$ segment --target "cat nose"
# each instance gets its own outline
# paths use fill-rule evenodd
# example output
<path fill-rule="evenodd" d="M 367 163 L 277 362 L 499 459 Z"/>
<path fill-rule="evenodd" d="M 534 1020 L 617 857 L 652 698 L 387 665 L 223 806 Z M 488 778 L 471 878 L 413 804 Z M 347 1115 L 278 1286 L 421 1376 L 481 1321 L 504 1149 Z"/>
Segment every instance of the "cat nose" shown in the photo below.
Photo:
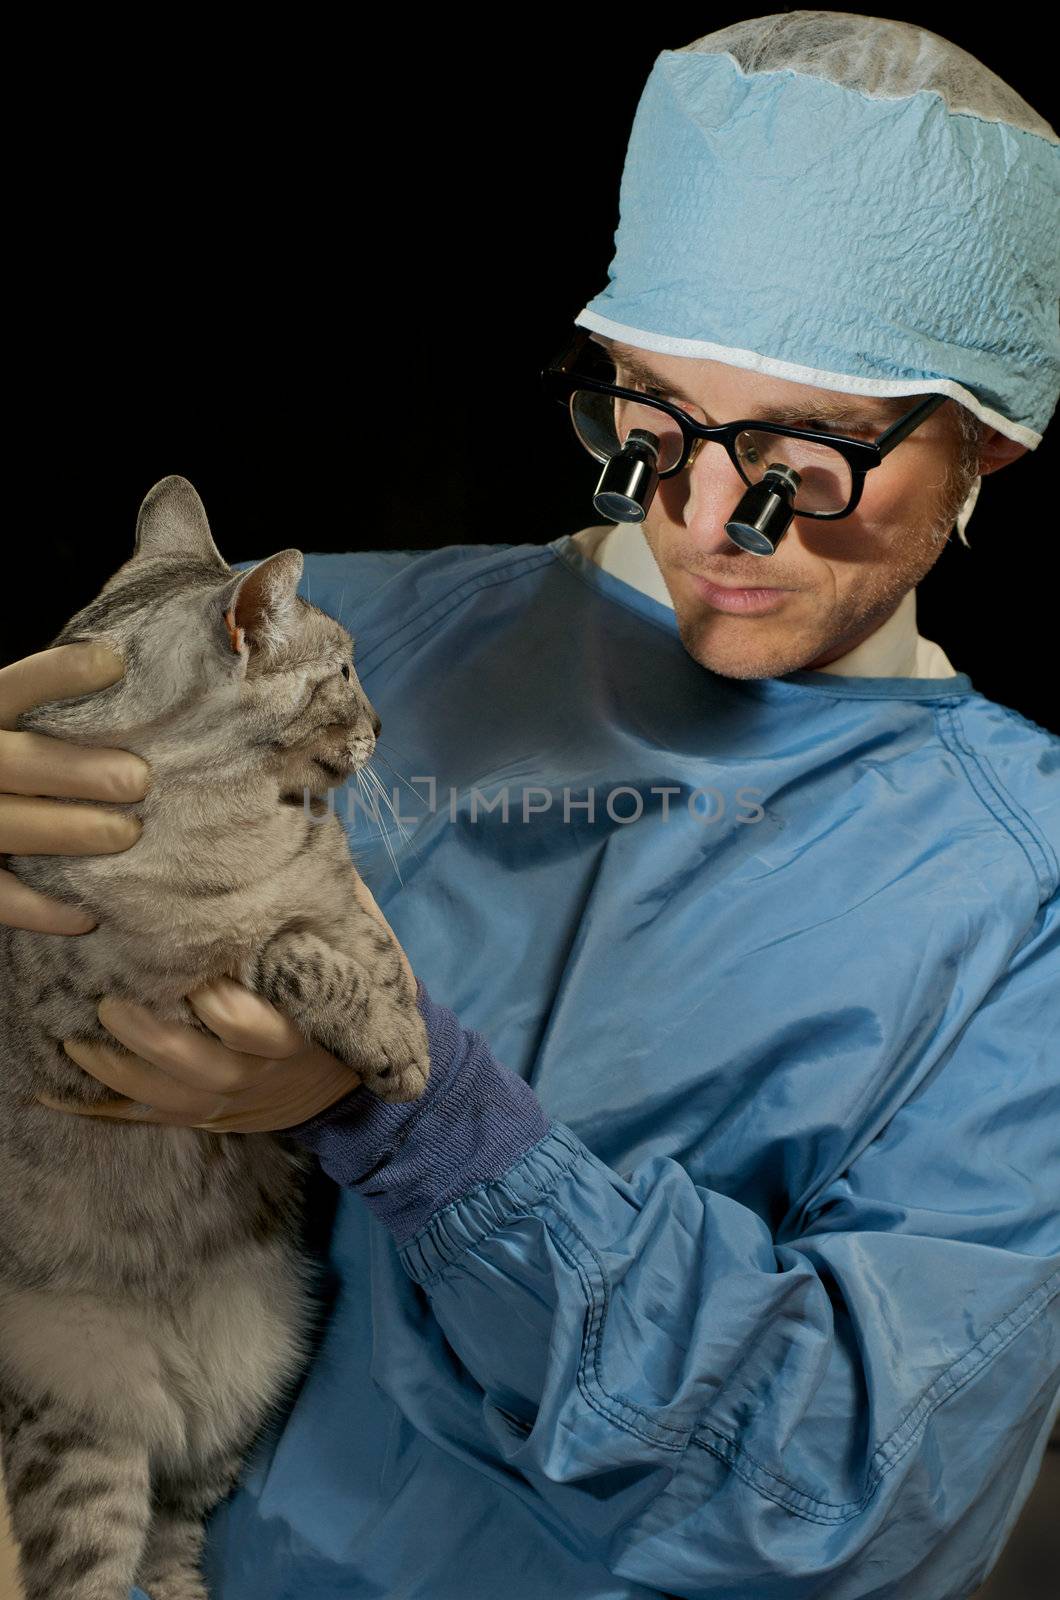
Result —
<path fill-rule="evenodd" d="M 373 709 L 372 714 L 372 725 L 373 733 L 377 739 L 382 727 L 381 720 Z"/>

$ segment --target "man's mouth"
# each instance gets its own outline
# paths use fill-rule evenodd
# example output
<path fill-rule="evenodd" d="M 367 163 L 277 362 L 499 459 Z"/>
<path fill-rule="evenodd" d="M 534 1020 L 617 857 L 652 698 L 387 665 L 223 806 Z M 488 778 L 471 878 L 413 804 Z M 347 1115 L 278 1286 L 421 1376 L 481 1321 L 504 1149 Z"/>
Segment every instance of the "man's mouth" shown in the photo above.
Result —
<path fill-rule="evenodd" d="M 775 586 L 758 585 L 742 587 L 729 584 L 720 584 L 690 572 L 687 575 L 702 598 L 717 610 L 731 612 L 756 612 L 775 609 L 784 603 L 785 597 L 797 591 Z"/>

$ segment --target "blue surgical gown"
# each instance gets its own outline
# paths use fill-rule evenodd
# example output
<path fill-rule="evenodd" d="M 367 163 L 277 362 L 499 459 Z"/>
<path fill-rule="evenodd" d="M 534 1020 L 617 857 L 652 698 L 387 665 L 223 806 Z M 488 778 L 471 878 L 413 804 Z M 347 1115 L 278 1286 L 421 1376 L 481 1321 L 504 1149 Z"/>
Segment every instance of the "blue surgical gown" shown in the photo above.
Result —
<path fill-rule="evenodd" d="M 210 1517 L 204 1568 L 216 1600 L 856 1600 L 956 1600 L 972 1593 L 992 1565 L 1033 1483 L 1060 1388 L 1060 739 L 979 693 L 965 674 L 943 679 L 861 678 L 801 670 L 759 681 L 727 679 L 697 665 L 680 644 L 673 612 L 594 565 L 565 537 L 547 544 L 308 556 L 301 591 L 355 634 L 355 665 L 383 724 L 377 769 L 399 807 L 386 836 L 352 788 L 337 796 L 359 866 L 432 998 L 485 1037 L 503 1068 L 532 1086 L 551 1131 L 501 1177 L 449 1202 L 403 1247 L 355 1192 L 314 1173 L 314 1218 L 333 1296 L 318 1348 L 294 1399 L 255 1450 L 240 1486 Z"/>

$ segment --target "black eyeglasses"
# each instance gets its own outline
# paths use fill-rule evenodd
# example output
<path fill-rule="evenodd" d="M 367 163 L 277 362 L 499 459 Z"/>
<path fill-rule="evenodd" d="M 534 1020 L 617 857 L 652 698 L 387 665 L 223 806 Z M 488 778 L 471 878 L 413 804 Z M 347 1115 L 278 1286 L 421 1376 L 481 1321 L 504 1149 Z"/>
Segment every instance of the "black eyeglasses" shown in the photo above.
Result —
<path fill-rule="evenodd" d="M 674 476 L 693 461 L 702 441 L 722 443 L 738 473 L 749 487 L 761 481 L 769 467 L 783 464 L 795 469 L 800 477 L 793 511 L 800 515 L 832 520 L 848 516 L 860 502 L 866 472 L 876 467 L 947 399 L 943 394 L 931 394 L 872 442 L 755 419 L 745 419 L 715 426 L 698 423 L 678 406 L 652 393 L 625 388 L 607 380 L 615 370 L 609 354 L 581 327 L 571 345 L 540 373 L 545 392 L 569 410 L 576 434 L 589 453 L 603 463 L 620 452 L 634 427 L 649 430 L 659 442 L 657 471 L 660 479 Z"/>

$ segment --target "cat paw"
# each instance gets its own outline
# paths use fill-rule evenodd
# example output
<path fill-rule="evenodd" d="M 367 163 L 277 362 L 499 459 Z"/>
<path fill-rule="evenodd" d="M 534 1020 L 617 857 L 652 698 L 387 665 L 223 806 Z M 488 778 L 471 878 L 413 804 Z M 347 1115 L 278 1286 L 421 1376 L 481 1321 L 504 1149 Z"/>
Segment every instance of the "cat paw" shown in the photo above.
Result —
<path fill-rule="evenodd" d="M 425 1027 L 417 1011 L 413 1018 L 390 1018 L 386 1034 L 368 1048 L 362 1045 L 363 1058 L 358 1070 L 364 1085 L 381 1100 L 394 1104 L 412 1102 L 422 1097 L 429 1079 L 429 1051 Z"/>

